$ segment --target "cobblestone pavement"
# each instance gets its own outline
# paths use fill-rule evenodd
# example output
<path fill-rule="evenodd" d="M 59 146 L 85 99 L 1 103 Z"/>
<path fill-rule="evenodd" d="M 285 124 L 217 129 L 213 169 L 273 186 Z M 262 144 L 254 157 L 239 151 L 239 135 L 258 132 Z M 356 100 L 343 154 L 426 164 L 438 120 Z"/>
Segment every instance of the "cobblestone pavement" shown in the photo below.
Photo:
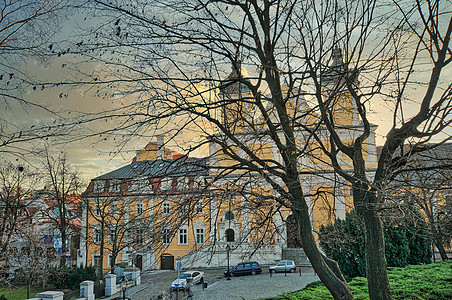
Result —
<path fill-rule="evenodd" d="M 318 280 L 318 277 L 313 273 L 312 269 L 303 269 L 300 277 L 300 273 L 290 273 L 286 274 L 282 273 L 274 274 L 271 278 L 267 268 L 264 268 L 264 273 L 259 275 L 234 277 L 230 280 L 226 280 L 223 276 L 224 268 L 220 269 L 202 269 L 206 274 L 205 280 L 208 282 L 208 288 L 203 290 L 201 284 L 191 288 L 193 300 L 226 300 L 257 299 L 267 297 L 276 296 L 288 292 L 300 290 L 309 283 Z M 143 275 L 142 281 L 143 289 L 129 296 L 133 300 L 139 300 L 162 299 L 162 297 L 157 298 L 163 294 L 163 299 L 177 299 L 175 294 L 169 295 L 169 287 L 171 283 L 177 276 L 177 272 L 173 271 L 156 271 Z M 186 299 L 183 295 L 179 295 L 179 299 Z"/>

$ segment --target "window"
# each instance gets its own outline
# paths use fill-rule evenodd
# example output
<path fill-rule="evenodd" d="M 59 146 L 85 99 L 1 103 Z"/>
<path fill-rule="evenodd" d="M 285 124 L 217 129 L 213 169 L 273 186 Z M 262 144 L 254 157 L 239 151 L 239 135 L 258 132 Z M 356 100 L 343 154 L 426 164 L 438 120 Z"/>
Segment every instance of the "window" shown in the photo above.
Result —
<path fill-rule="evenodd" d="M 203 202 L 201 199 L 197 201 L 195 207 L 196 213 L 198 214 L 202 214 L 203 212 Z"/>
<path fill-rule="evenodd" d="M 101 204 L 96 204 L 95 207 L 95 216 L 101 216 L 102 212 L 100 205 Z"/>
<path fill-rule="evenodd" d="M 197 189 L 201 189 L 203 184 L 202 185 L 203 181 L 203 178 L 198 176 L 196 178 L 195 176 L 193 180 L 193 184 L 192 188 L 196 190 Z"/>
<path fill-rule="evenodd" d="M 105 185 L 103 181 L 95 181 L 94 183 L 93 192 L 96 193 L 103 193 L 104 191 L 104 187 Z"/>
<path fill-rule="evenodd" d="M 165 215 L 169 215 L 170 213 L 170 203 L 168 202 L 164 202 L 162 205 L 162 213 Z"/>
<path fill-rule="evenodd" d="M 94 254 L 92 256 L 92 266 L 100 266 L 100 255 Z"/>
<path fill-rule="evenodd" d="M 234 220 L 235 218 L 235 216 L 233 212 L 231 211 L 227 211 L 225 214 L 225 220 Z"/>
<path fill-rule="evenodd" d="M 165 245 L 169 245 L 171 242 L 171 233 L 170 229 L 166 228 L 162 230 L 162 244 Z"/>
<path fill-rule="evenodd" d="M 113 262 L 113 258 L 111 254 L 109 254 L 108 257 L 107 263 L 107 267 L 111 267 L 116 264 Z"/>
<path fill-rule="evenodd" d="M 178 179 L 178 184 L 177 186 L 178 190 L 183 191 L 185 191 L 189 189 L 189 178 L 184 178 L 182 177 Z"/>
<path fill-rule="evenodd" d="M 340 95 L 342 96 L 339 96 L 335 105 L 336 105 L 336 112 L 339 113 L 343 113 L 341 114 L 348 112 L 346 111 L 347 107 L 347 97 L 344 95 Z"/>
<path fill-rule="evenodd" d="M 160 190 L 163 191 L 167 191 L 172 190 L 173 179 L 171 178 L 163 178 L 161 179 Z"/>
<path fill-rule="evenodd" d="M 186 245 L 188 244 L 187 233 L 187 229 L 183 228 L 179 229 L 179 245 Z"/>
<path fill-rule="evenodd" d="M 116 216 L 118 211 L 118 203 L 117 201 L 113 201 L 110 206 L 111 214 L 112 216 Z"/>
<path fill-rule="evenodd" d="M 233 229 L 227 229 L 225 232 L 226 237 L 226 241 L 229 242 L 234 242 L 235 240 L 235 233 Z"/>
<path fill-rule="evenodd" d="M 138 216 L 143 214 L 143 203 L 141 202 L 137 202 L 136 205 L 136 215 Z"/>
<path fill-rule="evenodd" d="M 138 245 L 144 245 L 144 230 L 142 229 L 137 229 L 135 233 L 135 244 Z"/>
<path fill-rule="evenodd" d="M 100 230 L 96 229 L 94 229 L 93 232 L 93 242 L 96 243 L 100 243 L 101 241 L 101 235 Z"/>
<path fill-rule="evenodd" d="M 109 192 L 112 193 L 120 193 L 121 189 L 121 181 L 117 180 L 112 180 L 110 181 Z"/>
<path fill-rule="evenodd" d="M 204 229 L 196 229 L 196 244 L 200 245 L 204 244 Z"/>
<path fill-rule="evenodd" d="M 109 238 L 109 243 L 112 244 L 115 242 L 115 238 L 116 234 L 114 228 L 110 228 L 109 231 L 108 240 Z"/>
<path fill-rule="evenodd" d="M 180 213 L 181 215 L 185 215 L 187 212 L 187 205 L 186 201 L 183 200 L 179 202 L 179 207 Z"/>

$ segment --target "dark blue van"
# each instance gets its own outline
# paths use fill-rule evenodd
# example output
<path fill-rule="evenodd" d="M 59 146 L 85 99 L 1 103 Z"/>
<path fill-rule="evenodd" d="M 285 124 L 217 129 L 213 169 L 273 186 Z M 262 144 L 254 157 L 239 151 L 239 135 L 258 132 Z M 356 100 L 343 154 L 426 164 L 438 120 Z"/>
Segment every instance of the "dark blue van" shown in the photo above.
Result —
<path fill-rule="evenodd" d="M 243 262 L 241 263 L 240 263 L 232 269 L 228 270 L 224 270 L 226 271 L 224 273 L 226 277 L 232 276 L 247 275 L 254 275 L 262 273 L 262 270 L 260 266 L 257 262 Z"/>

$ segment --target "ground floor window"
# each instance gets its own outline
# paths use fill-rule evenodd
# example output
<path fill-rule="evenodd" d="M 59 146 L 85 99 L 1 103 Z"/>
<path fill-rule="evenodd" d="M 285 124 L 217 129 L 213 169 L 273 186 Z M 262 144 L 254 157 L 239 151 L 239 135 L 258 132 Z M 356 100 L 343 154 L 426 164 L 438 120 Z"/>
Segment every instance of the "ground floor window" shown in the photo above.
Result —
<path fill-rule="evenodd" d="M 204 244 L 204 229 L 196 229 L 196 243 L 202 245 L 200 244 Z"/>
<path fill-rule="evenodd" d="M 188 244 L 187 231 L 188 230 L 184 228 L 180 228 L 182 229 L 179 229 L 179 243 L 180 245 L 184 245 Z"/>

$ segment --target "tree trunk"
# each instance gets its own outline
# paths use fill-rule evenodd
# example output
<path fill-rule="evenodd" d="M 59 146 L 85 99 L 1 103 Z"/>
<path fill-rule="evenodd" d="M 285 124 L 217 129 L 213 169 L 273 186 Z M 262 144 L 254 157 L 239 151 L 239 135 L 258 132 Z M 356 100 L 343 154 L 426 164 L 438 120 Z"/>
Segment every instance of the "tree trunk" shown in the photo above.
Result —
<path fill-rule="evenodd" d="M 365 225 L 366 251 L 366 273 L 368 282 L 369 294 L 369 299 L 374 300 L 393 299 L 387 275 L 387 264 L 385 256 L 385 245 L 383 227 L 378 212 L 375 208 L 370 209 L 366 209 L 360 213 L 364 221 Z"/>
<path fill-rule="evenodd" d="M 293 209 L 293 213 L 297 221 L 303 248 L 311 263 L 315 271 L 318 275 L 320 279 L 325 285 L 332 295 L 334 299 L 354 299 L 346 282 L 341 280 L 332 270 L 324 259 L 317 246 L 312 234 L 309 214 L 306 206 L 306 209 L 300 210 Z"/>
<path fill-rule="evenodd" d="M 435 239 L 435 245 L 438 250 L 440 254 L 442 262 L 443 261 L 445 261 L 449 259 L 446 252 L 444 247 L 441 241 L 439 241 Z M 435 253 L 432 254 L 435 255 Z"/>
<path fill-rule="evenodd" d="M 432 222 L 430 226 L 433 234 L 434 243 L 440 254 L 442 262 L 443 261 L 448 260 L 448 258 L 447 254 L 443 245 L 443 241 L 442 237 L 441 230 L 436 222 Z M 431 220 L 434 220 L 432 217 Z M 434 255 L 435 255 L 434 251 L 433 254 Z"/>

